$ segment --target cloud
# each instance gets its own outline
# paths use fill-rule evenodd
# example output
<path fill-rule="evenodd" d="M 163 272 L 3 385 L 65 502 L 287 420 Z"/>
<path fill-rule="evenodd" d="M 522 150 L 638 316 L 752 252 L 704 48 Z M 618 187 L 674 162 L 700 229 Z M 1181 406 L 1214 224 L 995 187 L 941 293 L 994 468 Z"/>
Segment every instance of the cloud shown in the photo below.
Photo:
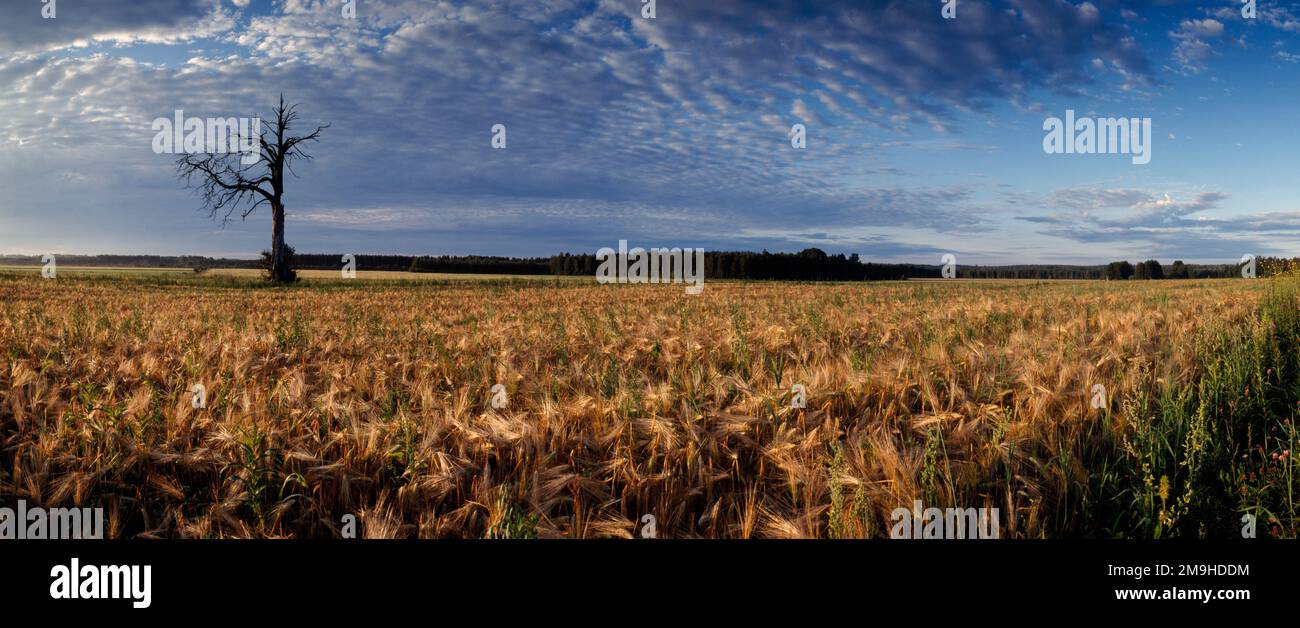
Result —
<path fill-rule="evenodd" d="M 1278 238 L 1300 238 L 1300 212 L 1259 212 L 1225 217 L 1196 215 L 1218 209 L 1229 195 L 1216 191 L 1203 191 L 1182 198 L 1138 189 L 1075 188 L 1053 191 L 1041 202 L 1067 210 L 1059 213 L 1021 216 L 1017 220 L 1042 226 L 1041 234 L 1090 245 L 1109 244 L 1127 245 L 1141 256 L 1178 257 L 1193 259 L 1222 259 L 1238 257 L 1244 253 L 1277 254 L 1285 251 L 1272 243 Z"/>
<path fill-rule="evenodd" d="M 1211 18 L 1182 20 L 1177 29 L 1169 34 L 1176 44 L 1172 54 L 1175 61 L 1184 69 L 1190 72 L 1198 72 L 1205 69 L 1205 63 L 1213 54 L 1213 48 L 1207 40 L 1220 38 L 1224 32 L 1224 23 Z"/>
<path fill-rule="evenodd" d="M 63 2 L 55 4 L 52 20 L 43 16 L 44 3 L 26 0 L 0 0 L 0 48 L 14 55 L 88 46 L 93 43 L 178 43 L 223 33 L 235 25 L 233 10 L 223 9 L 220 0 L 132 0 L 128 2 Z"/>
<path fill-rule="evenodd" d="M 182 108 L 189 116 L 262 114 L 280 92 L 304 103 L 305 123 L 332 121 L 316 160 L 302 169 L 304 180 L 290 188 L 289 208 L 309 208 L 308 221 L 326 228 L 326 212 L 378 206 L 431 217 L 430 199 L 441 199 L 440 212 L 475 206 L 479 223 L 551 221 L 575 230 L 579 221 L 603 223 L 611 230 L 690 231 L 712 238 L 801 214 L 800 230 L 903 225 L 940 231 L 979 228 L 987 222 L 970 211 L 970 191 L 949 186 L 852 183 L 842 173 L 858 171 L 864 134 L 914 125 L 947 131 L 956 128 L 954 113 L 1041 87 L 1092 81 L 1082 67 L 1096 57 L 1141 77 L 1148 70 L 1141 50 L 1092 6 L 1059 1 L 963 7 L 962 19 L 949 24 L 907 2 L 826 2 L 812 11 L 804 1 L 676 3 L 653 20 L 640 19 L 635 3 L 492 0 L 471 2 L 377 1 L 360 4 L 356 21 L 344 19 L 333 3 L 298 0 L 282 3 L 278 13 L 239 16 L 241 6 L 213 1 L 149 0 L 131 4 L 63 4 L 57 19 L 5 21 L 0 41 L 26 51 L 96 43 L 197 43 L 185 63 L 163 64 L 134 58 L 128 48 L 77 55 L 17 56 L 0 61 L 0 74 L 11 88 L 0 94 L 0 154 L 18 161 L 36 153 L 63 161 L 57 170 L 82 169 L 111 158 L 169 206 L 195 203 L 171 182 L 170 159 L 149 153 L 150 121 Z M 791 150 L 785 133 L 795 120 L 809 125 L 809 151 Z M 508 127 L 509 149 L 492 151 L 487 131 L 498 122 Z M 557 207 L 582 208 L 574 216 L 556 212 Z M 33 185 L 48 185 L 50 177 L 37 174 Z"/>
<path fill-rule="evenodd" d="M 1154 198 L 1146 190 L 1129 189 L 1082 188 L 1055 190 L 1049 197 L 1050 204 L 1057 207 L 1078 210 L 1085 213 L 1089 210 L 1123 207 L 1131 207 Z"/>
<path fill-rule="evenodd" d="M 983 156 L 1005 149 L 997 140 L 954 136 L 1009 120 L 1002 109 L 1083 91 L 1110 92 L 1156 84 L 1136 26 L 1138 3 L 1009 0 L 962 4 L 957 21 L 913 0 L 660 2 L 657 20 L 640 19 L 638 3 L 619 0 L 374 0 L 359 2 L 356 20 L 344 19 L 334 2 L 295 0 L 272 3 L 163 0 L 63 3 L 55 24 L 42 23 L 32 3 L 0 0 L 9 19 L 0 25 L 0 81 L 0 205 L 87 216 L 87 226 L 114 220 L 123 202 L 137 208 L 133 224 L 194 223 L 197 200 L 176 184 L 170 157 L 151 153 L 149 121 L 180 109 L 197 116 L 263 114 L 280 93 L 303 104 L 304 124 L 333 123 L 288 193 L 292 237 L 351 238 L 380 245 L 399 237 L 410 246 L 507 246 L 508 252 L 546 253 L 625 238 L 798 247 L 817 240 L 848 246 L 878 244 L 862 231 L 909 230 L 927 235 L 984 234 L 997 225 L 971 179 L 930 176 L 960 147 Z M 1021 218 L 1064 237 L 1125 239 L 1163 229 L 1193 229 L 1197 213 L 1217 208 L 1223 197 L 1187 195 L 1170 199 L 1138 189 L 1066 189 L 1044 200 L 1056 213 Z M 1155 38 L 1173 37 L 1179 62 L 1200 68 L 1211 56 L 1200 44 L 1225 35 L 1224 20 L 1198 16 L 1158 27 Z M 792 150 L 785 134 L 796 121 L 808 125 L 809 149 Z M 493 124 L 508 126 L 509 147 L 495 151 L 487 140 Z M 930 154 L 911 163 L 889 163 L 882 155 L 892 150 Z M 894 250 L 932 250 L 890 237 Z M 123 190 L 120 198 L 104 199 L 103 189 Z M 86 173 L 86 181 L 68 181 L 67 172 Z M 1275 216 L 1259 224 L 1283 225 L 1287 217 Z"/>

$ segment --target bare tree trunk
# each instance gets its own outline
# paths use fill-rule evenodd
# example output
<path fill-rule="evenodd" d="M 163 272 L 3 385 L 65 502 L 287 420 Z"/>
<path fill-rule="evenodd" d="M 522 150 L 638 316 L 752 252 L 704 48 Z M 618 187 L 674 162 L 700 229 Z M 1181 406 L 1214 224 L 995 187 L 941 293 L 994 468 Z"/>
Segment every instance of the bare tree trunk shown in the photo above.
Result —
<path fill-rule="evenodd" d="M 284 221 L 284 208 L 282 204 L 276 203 L 272 207 L 273 220 L 272 269 L 272 280 L 278 283 L 287 283 L 291 281 L 291 277 L 285 244 Z"/>
<path fill-rule="evenodd" d="M 292 173 L 291 163 L 296 159 L 310 159 L 310 155 L 303 150 L 303 144 L 316 142 L 327 125 L 321 126 L 309 134 L 295 137 L 288 134 L 290 127 L 298 117 L 295 106 L 286 106 L 282 95 L 275 113 L 275 120 L 269 133 L 262 133 L 257 137 L 260 148 L 258 163 L 265 172 L 250 172 L 243 164 L 231 165 L 231 153 L 184 155 L 178 160 L 177 170 L 180 177 L 190 186 L 196 177 L 205 202 L 213 218 L 224 210 L 223 225 L 236 210 L 245 219 L 264 204 L 269 205 L 273 215 L 273 238 L 269 264 L 269 279 L 276 283 L 290 283 L 296 280 L 296 273 L 291 267 L 292 260 L 291 249 L 285 244 L 285 209 L 282 201 L 286 168 Z"/>

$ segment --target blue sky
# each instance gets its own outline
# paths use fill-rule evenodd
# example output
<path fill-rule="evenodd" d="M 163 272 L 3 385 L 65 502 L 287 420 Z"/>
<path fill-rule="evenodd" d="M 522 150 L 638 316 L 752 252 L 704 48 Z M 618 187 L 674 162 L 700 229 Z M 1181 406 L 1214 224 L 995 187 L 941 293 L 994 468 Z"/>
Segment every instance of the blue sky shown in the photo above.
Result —
<path fill-rule="evenodd" d="M 286 192 L 289 242 L 302 252 L 537 255 L 594 250 L 617 244 L 791 251 L 811 246 L 881 260 L 937 263 L 942 253 L 956 253 L 960 263 L 1099 263 L 1118 258 L 1234 262 L 1244 254 L 1300 256 L 1300 201 L 1293 169 L 1300 146 L 1300 3 L 1257 1 L 1255 19 L 1243 18 L 1241 0 L 1186 2 L 1102 0 L 956 0 L 956 19 L 942 18 L 943 0 L 765 2 L 657 0 L 655 19 L 643 19 L 641 0 L 356 0 L 356 20 L 342 17 L 343 0 L 56 0 L 56 18 L 41 19 L 42 0 L 0 0 L 0 253 L 137 253 L 251 256 L 269 246 L 269 217 L 263 212 L 223 226 L 176 180 L 173 155 L 153 154 L 151 122 L 181 109 L 194 116 L 265 115 L 281 92 L 301 106 L 305 124 L 332 123 Z M 1136 166 L 1127 155 L 1056 155 L 1043 152 L 1044 120 L 1071 109 L 1081 116 L 1152 118 L 1151 163 Z M 807 127 L 807 148 L 792 148 L 787 134 L 794 123 Z M 494 123 L 507 127 L 506 150 L 489 145 Z"/>

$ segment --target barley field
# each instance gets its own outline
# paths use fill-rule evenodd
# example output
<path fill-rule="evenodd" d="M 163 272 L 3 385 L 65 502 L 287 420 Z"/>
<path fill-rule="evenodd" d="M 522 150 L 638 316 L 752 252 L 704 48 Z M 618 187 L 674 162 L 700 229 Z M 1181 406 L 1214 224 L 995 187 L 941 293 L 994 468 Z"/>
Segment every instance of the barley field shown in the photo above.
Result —
<path fill-rule="evenodd" d="M 357 517 L 361 537 L 441 538 L 632 537 L 646 514 L 655 517 L 661 538 L 888 538 L 891 511 L 913 506 L 998 508 L 1003 538 L 1240 538 L 1243 515 L 1257 516 L 1261 536 L 1296 537 L 1295 417 L 1300 397 L 1300 320 L 1295 289 L 1288 279 L 1106 282 L 952 281 L 832 284 L 709 282 L 701 296 L 686 296 L 681 286 L 611 285 L 532 278 L 313 281 L 278 289 L 237 274 L 91 273 L 44 280 L 32 272 L 0 271 L 0 495 L 48 507 L 103 506 L 108 537 L 217 538 L 339 538 L 345 514 Z"/>

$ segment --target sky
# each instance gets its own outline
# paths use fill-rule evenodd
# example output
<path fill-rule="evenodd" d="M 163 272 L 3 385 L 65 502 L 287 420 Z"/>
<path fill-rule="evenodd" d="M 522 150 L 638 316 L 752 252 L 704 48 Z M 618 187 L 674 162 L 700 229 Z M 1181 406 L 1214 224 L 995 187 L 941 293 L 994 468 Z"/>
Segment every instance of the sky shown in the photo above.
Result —
<path fill-rule="evenodd" d="M 270 217 L 265 209 L 228 223 L 211 219 L 198 195 L 176 178 L 175 155 L 154 152 L 156 118 L 267 116 L 280 95 L 300 105 L 302 132 L 330 123 L 286 187 L 287 241 L 301 252 L 539 256 L 629 245 L 784 251 L 814 247 L 873 260 L 936 263 L 950 252 L 963 264 L 1102 263 L 1116 259 L 1235 263 L 1243 254 L 1300 256 L 1300 178 L 1294 173 L 1300 141 L 1300 3 L 1258 0 L 1249 18 L 1243 1 L 955 0 L 952 20 L 944 16 L 945 0 L 656 0 L 651 19 L 642 0 L 355 0 L 352 18 L 344 0 L 0 0 L 0 254 L 105 253 L 252 257 L 270 246 Z M 1045 122 L 1071 110 L 1080 118 L 1150 118 L 1150 163 L 1136 164 L 1128 154 L 1050 154 L 1044 150 Z M 493 147 L 493 126 L 505 126 L 505 148 Z M 806 144 L 792 145 L 793 125 L 804 125 Z"/>

